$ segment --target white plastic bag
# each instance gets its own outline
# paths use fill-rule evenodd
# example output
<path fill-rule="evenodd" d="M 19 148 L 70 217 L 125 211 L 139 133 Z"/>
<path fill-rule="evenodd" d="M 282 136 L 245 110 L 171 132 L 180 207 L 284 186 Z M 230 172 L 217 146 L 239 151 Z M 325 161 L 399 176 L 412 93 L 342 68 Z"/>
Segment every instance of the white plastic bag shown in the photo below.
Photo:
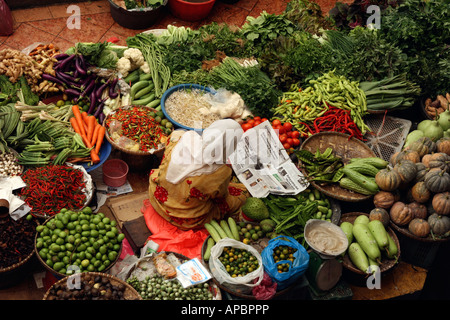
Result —
<path fill-rule="evenodd" d="M 253 247 L 230 238 L 224 238 L 219 241 L 212 247 L 209 262 L 209 268 L 211 273 L 218 282 L 229 289 L 238 293 L 246 294 L 251 292 L 252 288 L 260 284 L 264 276 L 264 270 L 260 253 Z M 257 269 L 241 277 L 236 277 L 234 278 L 230 276 L 219 259 L 223 251 L 223 248 L 228 246 L 246 250 L 253 254 L 258 259 L 259 266 Z"/>

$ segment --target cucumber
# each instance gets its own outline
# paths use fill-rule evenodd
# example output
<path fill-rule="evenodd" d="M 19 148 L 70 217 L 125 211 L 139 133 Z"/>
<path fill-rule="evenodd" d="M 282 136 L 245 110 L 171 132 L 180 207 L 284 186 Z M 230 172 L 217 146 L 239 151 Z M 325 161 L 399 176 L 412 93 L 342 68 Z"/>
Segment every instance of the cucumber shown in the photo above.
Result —
<path fill-rule="evenodd" d="M 148 86 L 150 83 L 150 82 L 145 80 L 143 81 L 139 81 L 132 85 L 130 91 L 130 95 L 131 101 L 133 101 L 137 92 Z"/>
<path fill-rule="evenodd" d="M 133 83 L 138 81 L 139 79 L 140 70 L 138 68 L 130 73 L 125 77 L 123 79 L 125 82 L 129 84 L 130 82 Z"/>
<path fill-rule="evenodd" d="M 381 259 L 381 252 L 375 239 L 369 229 L 367 224 L 358 223 L 353 225 L 353 235 L 358 244 L 359 244 L 366 254 L 369 257 L 373 260 L 378 261 Z"/>
<path fill-rule="evenodd" d="M 359 162 L 360 163 L 369 164 L 374 166 L 380 169 L 386 168 L 389 163 L 383 159 L 376 157 L 368 157 L 366 158 L 352 158 L 349 163 L 355 163 Z"/>
<path fill-rule="evenodd" d="M 221 238 L 224 239 L 222 238 L 227 238 L 227 236 L 225 232 L 220 226 L 217 221 L 213 220 L 211 220 L 210 223 L 216 230 Z"/>
<path fill-rule="evenodd" d="M 373 273 L 375 273 L 379 268 L 379 263 L 376 261 L 369 258 L 368 259 L 369 265 L 368 272 Z"/>
<path fill-rule="evenodd" d="M 220 235 L 219 234 L 216 230 L 211 224 L 207 223 L 205 223 L 204 226 L 214 240 L 215 242 L 219 242 L 221 239 Z"/>
<path fill-rule="evenodd" d="M 370 221 L 369 217 L 365 215 L 361 214 L 363 215 L 359 215 L 354 221 L 353 224 L 362 223 L 367 225 Z"/>
<path fill-rule="evenodd" d="M 221 228 L 224 230 L 228 238 L 234 239 L 234 238 L 233 234 L 232 234 L 228 224 L 226 220 L 221 220 L 220 223 Z"/>
<path fill-rule="evenodd" d="M 155 95 L 153 91 L 152 93 L 147 96 L 142 98 L 138 100 L 132 100 L 132 104 L 137 105 L 146 105 L 151 102 L 155 99 Z"/>
<path fill-rule="evenodd" d="M 385 248 L 387 257 L 391 259 L 397 258 L 396 257 L 398 253 L 398 248 L 392 237 L 391 237 L 389 233 L 387 233 L 388 239 L 388 246 Z"/>
<path fill-rule="evenodd" d="M 367 256 L 359 244 L 355 242 L 354 242 L 349 246 L 348 251 L 349 257 L 351 261 L 357 268 L 363 272 L 367 273 L 367 271 L 369 267 L 369 261 Z"/>
<path fill-rule="evenodd" d="M 377 243 L 380 250 L 382 250 L 388 246 L 389 242 L 386 230 L 384 226 L 380 220 L 373 220 L 368 223 L 368 227 L 370 231 L 374 237 Z"/>
<path fill-rule="evenodd" d="M 209 237 L 207 241 L 207 244 L 204 255 L 203 256 L 204 261 L 208 261 L 210 257 L 211 253 L 211 250 L 215 243 L 214 239 L 211 237 Z"/>
<path fill-rule="evenodd" d="M 145 105 L 148 107 L 153 108 L 154 108 L 158 110 L 158 106 L 160 105 L 160 101 L 162 101 L 160 99 L 156 99 L 152 101 Z"/>
<path fill-rule="evenodd" d="M 139 75 L 139 79 L 140 81 L 144 80 L 148 80 L 152 79 L 152 77 L 151 73 L 142 73 Z"/>
<path fill-rule="evenodd" d="M 344 232 L 348 240 L 348 247 L 353 241 L 353 233 L 352 231 L 353 227 L 352 223 L 345 221 L 340 224 L 340 227 Z"/>
<path fill-rule="evenodd" d="M 361 187 L 364 188 L 373 194 L 377 193 L 379 191 L 379 187 L 378 186 L 375 182 L 364 175 L 352 169 L 347 167 L 343 167 L 342 170 L 346 176 Z"/>
<path fill-rule="evenodd" d="M 367 164 L 362 162 L 360 163 L 351 163 L 346 165 L 346 167 L 354 170 L 359 173 L 366 175 L 370 177 L 375 177 L 375 176 L 378 172 L 380 169 L 370 164 Z"/>
<path fill-rule="evenodd" d="M 231 233 L 233 234 L 233 238 L 238 241 L 240 241 L 239 231 L 238 231 L 236 222 L 235 221 L 232 217 L 229 217 L 228 220 L 228 224 L 230 228 Z"/>
<path fill-rule="evenodd" d="M 154 88 L 154 87 L 153 83 L 150 83 L 150 84 L 137 92 L 136 93 L 134 97 L 134 99 L 138 99 L 145 96 L 146 95 L 150 93 L 151 93 Z"/>
<path fill-rule="evenodd" d="M 340 179 L 339 184 L 342 188 L 365 195 L 372 195 L 376 193 L 374 193 L 362 187 L 358 184 L 354 182 L 350 178 L 344 177 Z"/>

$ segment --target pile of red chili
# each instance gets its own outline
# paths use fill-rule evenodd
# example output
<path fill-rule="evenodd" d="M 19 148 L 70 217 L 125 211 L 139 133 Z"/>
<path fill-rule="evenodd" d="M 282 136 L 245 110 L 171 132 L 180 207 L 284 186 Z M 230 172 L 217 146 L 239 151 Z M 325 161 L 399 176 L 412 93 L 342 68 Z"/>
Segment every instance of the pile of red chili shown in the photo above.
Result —
<path fill-rule="evenodd" d="M 86 195 L 83 190 L 85 187 L 83 172 L 73 167 L 65 165 L 50 165 L 46 166 L 33 168 L 28 169 L 22 176 L 23 181 L 28 185 L 22 189 L 19 194 L 32 209 L 32 213 L 51 216 L 59 212 L 62 208 L 73 209 L 79 209 L 83 207 L 86 201 Z"/>
<path fill-rule="evenodd" d="M 305 123 L 302 123 L 308 130 L 310 134 L 314 134 L 320 132 L 328 131 L 344 133 L 349 134 L 350 138 L 354 137 L 360 140 L 364 140 L 363 136 L 360 130 L 356 124 L 353 120 L 351 116 L 350 110 L 342 109 L 333 106 L 329 106 L 329 109 L 321 116 L 315 119 L 312 126 Z"/>
<path fill-rule="evenodd" d="M 108 129 L 112 121 L 119 121 L 122 125 L 122 135 L 140 144 L 139 150 L 147 152 L 153 149 L 158 149 L 161 142 L 161 137 L 165 135 L 159 124 L 152 115 L 152 111 L 147 108 L 135 106 L 132 107 L 119 109 L 108 117 L 106 120 L 106 128 Z"/>

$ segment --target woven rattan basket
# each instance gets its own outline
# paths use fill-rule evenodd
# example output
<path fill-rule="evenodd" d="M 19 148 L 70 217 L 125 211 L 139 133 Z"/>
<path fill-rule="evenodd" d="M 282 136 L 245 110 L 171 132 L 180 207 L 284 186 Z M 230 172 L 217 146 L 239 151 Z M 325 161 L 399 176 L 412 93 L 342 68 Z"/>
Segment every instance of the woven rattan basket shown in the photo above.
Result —
<path fill-rule="evenodd" d="M 321 132 L 308 137 L 302 144 L 300 148 L 314 153 L 318 150 L 323 153 L 329 147 L 333 149 L 333 153 L 338 157 L 342 158 L 344 164 L 348 163 L 353 158 L 359 158 L 376 157 L 375 153 L 366 145 L 361 141 L 347 134 L 334 132 Z M 371 196 L 361 194 L 342 188 L 337 183 L 322 185 L 312 181 L 311 184 L 321 192 L 330 197 L 339 200 L 351 202 L 357 202 L 367 200 L 371 198 Z M 307 175 L 306 171 L 302 169 L 303 173 Z"/>
<path fill-rule="evenodd" d="M 142 300 L 142 299 L 138 292 L 129 284 L 114 276 L 105 273 L 97 272 L 89 272 L 85 273 L 81 273 L 81 278 L 88 274 L 94 276 L 100 276 L 109 280 L 112 285 L 116 285 L 121 284 L 125 286 L 124 296 L 123 296 L 125 300 Z M 66 277 L 60 280 L 55 283 L 48 289 L 43 298 L 43 300 L 48 300 L 50 294 L 53 287 L 57 285 L 62 285 L 67 284 L 67 281 L 70 280 L 70 277 L 75 277 L 79 274 L 74 274 L 76 275 Z"/>
<path fill-rule="evenodd" d="M 395 233 L 390 227 L 386 228 L 388 233 L 396 244 L 398 248 L 398 252 L 395 259 L 391 259 L 383 258 L 379 266 L 381 273 L 385 272 L 393 268 L 397 263 L 400 257 L 401 252 L 400 249 L 400 244 L 398 239 Z M 366 274 L 354 266 L 349 257 L 347 252 L 343 258 L 343 266 L 347 269 L 357 274 L 362 275 L 366 275 Z M 368 217 L 369 215 L 365 213 L 355 212 L 347 213 L 342 215 L 341 219 L 341 223 L 345 221 L 353 223 L 356 218 L 361 215 L 365 215 Z"/>
<path fill-rule="evenodd" d="M 148 152 L 142 151 L 133 151 L 122 147 L 115 142 L 111 137 L 108 129 L 107 122 L 110 117 L 116 112 L 121 109 L 128 109 L 132 107 L 132 105 L 128 105 L 115 110 L 110 113 L 104 120 L 103 125 L 106 129 L 105 136 L 107 140 L 112 146 L 112 147 L 120 152 L 122 160 L 123 160 L 129 165 L 130 169 L 139 170 L 150 167 L 155 167 L 155 165 L 162 156 L 164 152 L 165 148 L 165 144 L 162 143 L 159 148 Z M 144 106 L 135 106 L 138 107 L 147 108 L 153 112 L 157 112 L 155 109 Z"/>

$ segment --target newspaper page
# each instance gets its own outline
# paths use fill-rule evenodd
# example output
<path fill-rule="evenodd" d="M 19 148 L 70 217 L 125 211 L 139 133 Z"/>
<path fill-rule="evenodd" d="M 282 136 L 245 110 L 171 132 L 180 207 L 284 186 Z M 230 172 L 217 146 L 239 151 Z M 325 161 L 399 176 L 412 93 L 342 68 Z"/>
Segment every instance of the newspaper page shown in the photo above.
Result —
<path fill-rule="evenodd" d="M 308 181 L 292 161 L 279 140 L 278 136 L 268 120 L 259 125 L 251 129 L 247 130 L 237 144 L 235 151 L 229 158 L 230 163 L 239 180 L 244 184 L 252 196 L 261 198 L 266 196 L 271 193 L 282 195 L 295 195 L 306 189 L 309 185 Z"/>

